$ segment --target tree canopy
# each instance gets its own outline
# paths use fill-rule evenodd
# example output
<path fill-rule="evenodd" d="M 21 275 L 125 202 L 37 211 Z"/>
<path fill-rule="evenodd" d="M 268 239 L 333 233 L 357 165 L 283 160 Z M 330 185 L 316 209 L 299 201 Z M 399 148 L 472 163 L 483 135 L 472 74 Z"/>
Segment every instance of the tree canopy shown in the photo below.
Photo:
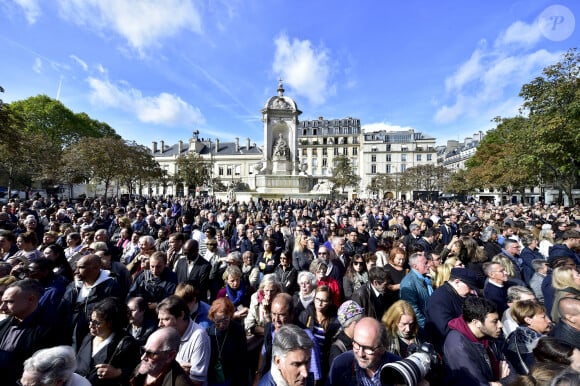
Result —
<path fill-rule="evenodd" d="M 344 189 L 349 186 L 353 187 L 357 187 L 360 181 L 360 177 L 354 173 L 354 169 L 352 164 L 350 160 L 351 159 L 344 155 L 339 155 L 334 158 L 334 164 L 332 170 L 332 176 L 329 180 L 334 186 L 340 189 L 342 193 L 344 193 Z"/>
<path fill-rule="evenodd" d="M 194 152 L 189 152 L 185 155 L 181 155 L 177 158 L 176 163 L 177 167 L 176 182 L 182 183 L 190 189 L 190 191 L 194 191 L 196 187 L 202 186 L 211 182 L 211 172 L 213 165 L 211 161 L 203 159 L 202 156 Z"/>
<path fill-rule="evenodd" d="M 535 186 L 539 183 L 550 183 L 562 190 L 571 199 L 572 189 L 580 183 L 579 167 L 580 139 L 580 56 L 575 48 L 563 55 L 561 61 L 544 69 L 541 75 L 523 86 L 520 95 L 524 100 L 518 117 L 495 117 L 496 128 L 489 131 L 481 143 L 475 156 L 467 162 L 469 185 L 481 187 L 491 187 L 510 190 L 518 190 L 523 193 L 525 187 Z"/>

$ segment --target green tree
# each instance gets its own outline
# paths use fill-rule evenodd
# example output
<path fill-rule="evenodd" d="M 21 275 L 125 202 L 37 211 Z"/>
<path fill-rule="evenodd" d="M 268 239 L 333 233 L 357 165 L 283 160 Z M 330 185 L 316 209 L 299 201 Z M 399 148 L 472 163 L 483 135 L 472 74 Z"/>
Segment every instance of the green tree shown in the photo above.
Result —
<path fill-rule="evenodd" d="M 390 175 L 386 174 L 379 174 L 371 178 L 371 182 L 367 186 L 366 190 L 378 196 L 382 198 L 387 191 L 396 189 L 396 183 L 394 179 Z"/>
<path fill-rule="evenodd" d="M 499 189 L 503 191 L 518 191 L 525 195 L 525 188 L 537 184 L 539 175 L 538 170 L 539 166 L 535 157 L 529 152 L 534 146 L 533 132 L 529 131 L 531 127 L 527 118 L 520 116 L 512 118 L 495 118 L 496 128 L 487 132 L 486 136 L 481 142 L 475 155 L 465 163 L 468 168 L 471 185 Z"/>
<path fill-rule="evenodd" d="M 119 181 L 127 187 L 129 194 L 135 193 L 138 186 L 141 195 L 143 185 L 156 182 L 163 176 L 164 172 L 152 155 L 150 149 L 133 141 L 125 143 L 123 160 L 125 167 L 119 176 Z"/>
<path fill-rule="evenodd" d="M 524 99 L 523 110 L 529 113 L 529 130 L 525 145 L 526 151 L 538 167 L 542 169 L 543 177 L 549 179 L 567 195 L 570 201 L 572 200 L 572 189 L 578 185 L 580 181 L 580 83 L 580 55 L 575 48 L 565 53 L 559 62 L 545 68 L 540 76 L 522 87 L 520 94 Z"/>
<path fill-rule="evenodd" d="M 72 145 L 65 150 L 62 158 L 62 164 L 60 169 L 64 180 L 69 183 L 79 183 L 92 181 L 105 184 L 105 197 L 106 199 L 111 183 L 115 180 L 123 176 L 126 168 L 125 163 L 130 152 L 129 146 L 122 140 L 117 138 L 109 137 L 95 138 L 87 137 L 82 139 L 77 143 Z"/>
<path fill-rule="evenodd" d="M 478 186 L 473 184 L 473 182 L 467 169 L 460 169 L 450 174 L 449 178 L 444 185 L 442 190 L 447 193 L 451 193 L 459 195 L 466 195 L 475 190 Z"/>
<path fill-rule="evenodd" d="M 437 166 L 430 164 L 423 164 L 425 165 L 420 165 L 406 169 L 406 171 L 402 173 L 402 179 L 405 185 L 406 185 L 412 190 L 421 190 L 431 192 L 442 190 L 449 177 L 449 170 L 442 166 Z"/>
<path fill-rule="evenodd" d="M 175 176 L 175 181 L 183 184 L 188 187 L 190 192 L 194 192 L 196 187 L 202 186 L 211 182 L 211 171 L 213 167 L 212 161 L 204 159 L 200 154 L 194 152 L 190 152 L 185 155 L 181 155 L 176 159 L 177 173 Z"/>
<path fill-rule="evenodd" d="M 334 158 L 334 164 L 332 170 L 332 177 L 329 179 L 332 184 L 338 188 L 340 188 L 342 193 L 344 193 L 344 189 L 350 186 L 355 188 L 359 185 L 360 181 L 360 176 L 356 175 L 350 159 L 344 155 L 340 155 Z"/>

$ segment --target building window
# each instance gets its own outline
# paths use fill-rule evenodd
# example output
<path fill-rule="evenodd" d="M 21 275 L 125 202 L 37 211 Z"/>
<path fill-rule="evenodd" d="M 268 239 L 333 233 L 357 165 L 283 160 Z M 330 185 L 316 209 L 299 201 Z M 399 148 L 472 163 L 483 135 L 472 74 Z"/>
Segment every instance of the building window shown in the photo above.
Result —
<path fill-rule="evenodd" d="M 391 146 L 392 145 L 388 144 L 386 146 L 386 151 L 389 152 L 391 151 Z"/>
<path fill-rule="evenodd" d="M 227 166 L 226 171 L 226 175 L 228 176 L 232 176 L 232 168 L 231 166 Z"/>
<path fill-rule="evenodd" d="M 407 155 L 405 154 L 401 154 L 401 162 L 406 162 L 407 160 Z"/>
<path fill-rule="evenodd" d="M 432 161 L 432 154 L 427 154 L 427 161 Z"/>
<path fill-rule="evenodd" d="M 387 164 L 385 170 L 386 173 L 391 173 L 391 165 L 389 164 Z"/>
<path fill-rule="evenodd" d="M 376 162 L 376 156 L 377 155 L 373 154 L 371 156 L 371 162 Z"/>
<path fill-rule="evenodd" d="M 391 162 L 391 154 L 386 154 L 386 162 Z"/>
<path fill-rule="evenodd" d="M 312 158 L 312 163 L 311 161 L 312 169 L 312 170 L 316 169 L 318 165 L 317 160 L 317 158 Z"/>
<path fill-rule="evenodd" d="M 371 172 L 372 174 L 376 174 L 377 170 L 376 166 L 377 165 L 373 164 L 371 166 Z"/>
<path fill-rule="evenodd" d="M 358 148 L 354 147 L 352 149 L 352 155 L 358 155 Z"/>
<path fill-rule="evenodd" d="M 322 155 L 324 156 L 328 155 L 327 149 L 325 146 L 322 150 Z"/>
<path fill-rule="evenodd" d="M 328 165 L 328 163 L 327 158 L 323 158 L 322 161 L 322 165 L 323 167 L 327 167 Z"/>
<path fill-rule="evenodd" d="M 401 172 L 405 172 L 406 170 L 406 164 L 401 164 Z"/>
<path fill-rule="evenodd" d="M 348 148 L 344 147 L 346 148 L 343 148 L 343 155 L 348 155 Z"/>
<path fill-rule="evenodd" d="M 372 146 L 371 148 L 371 152 L 376 152 L 377 151 L 377 147 L 376 146 Z"/>
<path fill-rule="evenodd" d="M 224 174 L 224 170 L 223 166 L 219 166 L 218 170 L 218 174 L 219 176 L 223 176 Z"/>
<path fill-rule="evenodd" d="M 421 162 L 422 160 L 421 154 L 417 154 L 416 156 L 416 160 L 417 162 Z"/>
<path fill-rule="evenodd" d="M 340 155 L 339 154 L 339 150 L 336 146 L 333 150 L 333 154 L 336 156 Z"/>

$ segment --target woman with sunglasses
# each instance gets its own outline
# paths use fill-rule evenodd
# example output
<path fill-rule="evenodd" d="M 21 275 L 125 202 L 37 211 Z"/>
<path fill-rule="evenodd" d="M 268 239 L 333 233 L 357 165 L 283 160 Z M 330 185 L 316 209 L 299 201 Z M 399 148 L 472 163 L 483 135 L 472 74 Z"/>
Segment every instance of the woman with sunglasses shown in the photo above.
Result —
<path fill-rule="evenodd" d="M 210 307 L 208 315 L 213 325 L 207 328 L 207 332 L 210 338 L 211 344 L 211 352 L 208 376 L 208 382 L 209 386 L 225 385 L 234 386 L 243 386 L 248 384 L 247 342 L 245 331 L 241 324 L 234 319 L 234 304 L 227 298 L 219 298 L 214 301 Z"/>
<path fill-rule="evenodd" d="M 343 285 L 344 295 L 346 299 L 350 299 L 353 293 L 359 288 L 368 282 L 368 273 L 366 269 L 366 265 L 365 260 L 361 254 L 355 254 L 350 262 L 345 274 L 343 278 Z"/>
<path fill-rule="evenodd" d="M 89 323 L 89 334 L 83 339 L 77 354 L 77 366 L 75 372 L 87 378 L 93 386 L 109 386 L 128 385 L 130 376 L 140 359 L 139 347 L 137 341 L 124 330 L 128 322 L 128 310 L 126 304 L 116 298 L 105 298 L 94 307 Z"/>

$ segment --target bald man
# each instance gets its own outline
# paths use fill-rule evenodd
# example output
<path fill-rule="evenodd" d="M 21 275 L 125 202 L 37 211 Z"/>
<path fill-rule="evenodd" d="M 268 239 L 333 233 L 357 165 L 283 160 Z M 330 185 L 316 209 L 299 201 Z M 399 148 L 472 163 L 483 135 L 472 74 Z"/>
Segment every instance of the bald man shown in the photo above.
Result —
<path fill-rule="evenodd" d="M 62 300 L 60 307 L 60 314 L 65 319 L 64 323 L 70 330 L 73 344 L 80 343 L 84 337 L 89 332 L 88 323 L 93 309 L 96 304 L 105 298 L 110 297 L 121 297 L 121 290 L 117 281 L 109 275 L 109 271 L 101 269 L 101 257 L 95 254 L 82 256 L 78 261 L 75 270 L 75 280 L 68 285 Z"/>
<path fill-rule="evenodd" d="M 384 364 L 401 360 L 401 358 L 387 351 L 387 334 L 385 328 L 377 319 L 366 317 L 360 320 L 356 325 L 354 329 L 353 342 L 353 350 L 345 352 L 337 357 L 332 363 L 327 384 L 331 386 L 347 386 L 359 384 L 380 384 L 380 370 Z"/>
<path fill-rule="evenodd" d="M 558 309 L 561 316 L 560 320 L 550 334 L 555 337 L 573 344 L 576 348 L 580 350 L 580 299 L 572 297 L 566 297 L 561 299 L 558 305 Z"/>

